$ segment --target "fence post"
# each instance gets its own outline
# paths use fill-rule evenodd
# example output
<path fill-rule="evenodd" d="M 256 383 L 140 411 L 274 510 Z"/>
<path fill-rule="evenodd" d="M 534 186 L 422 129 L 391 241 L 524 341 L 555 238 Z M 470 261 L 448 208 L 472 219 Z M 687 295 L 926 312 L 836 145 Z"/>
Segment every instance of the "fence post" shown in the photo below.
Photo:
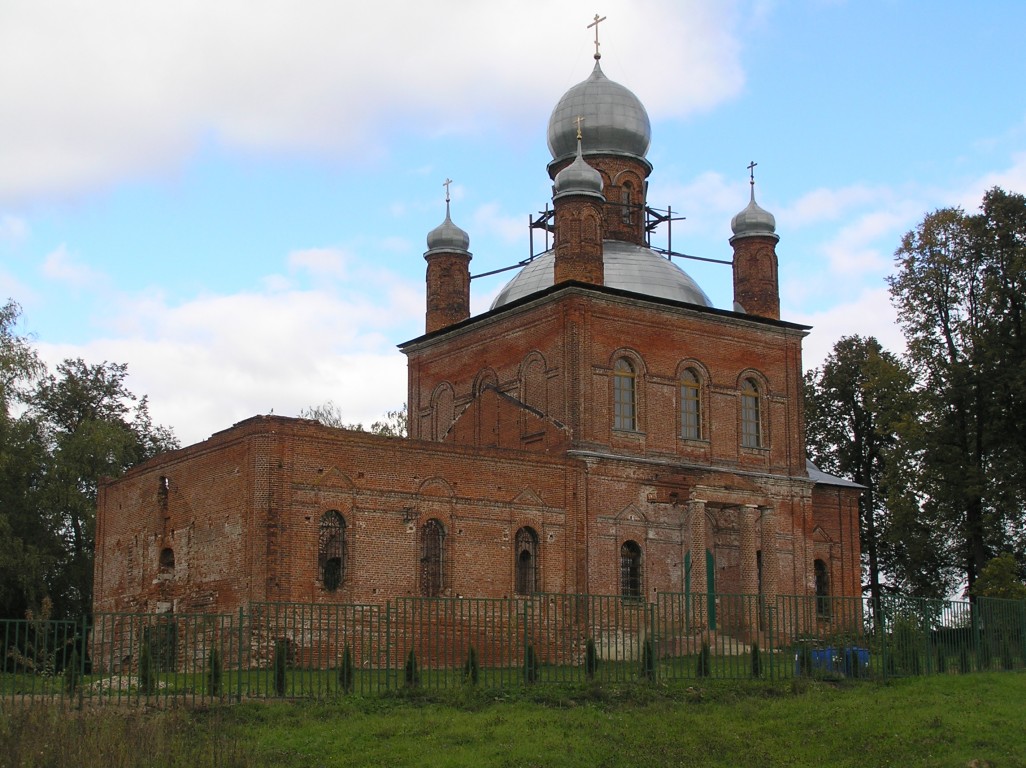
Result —
<path fill-rule="evenodd" d="M 391 642 L 392 637 L 391 626 L 391 614 L 392 600 L 386 601 L 385 624 L 385 691 L 389 690 L 391 685 L 391 655 L 392 651 Z"/>
<path fill-rule="evenodd" d="M 236 666 L 237 674 L 237 682 L 236 701 L 241 703 L 242 691 L 243 663 L 243 641 L 244 607 L 240 604 L 239 611 L 237 637 Z"/>

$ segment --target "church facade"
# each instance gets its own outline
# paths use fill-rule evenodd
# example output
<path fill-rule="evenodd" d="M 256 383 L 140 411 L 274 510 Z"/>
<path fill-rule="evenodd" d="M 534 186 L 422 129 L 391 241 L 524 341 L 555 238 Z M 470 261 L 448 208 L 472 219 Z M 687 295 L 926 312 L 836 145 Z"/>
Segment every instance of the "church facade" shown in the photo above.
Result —
<path fill-rule="evenodd" d="M 802 341 L 809 328 L 779 319 L 775 219 L 752 199 L 732 221 L 734 307 L 715 309 L 695 282 L 668 257 L 648 246 L 645 214 L 650 130 L 644 107 L 631 91 L 605 78 L 597 57 L 591 77 L 566 92 L 549 119 L 554 247 L 523 266 L 484 314 L 470 316 L 470 239 L 449 216 L 427 236 L 426 333 L 399 346 L 408 359 L 408 439 L 329 428 L 310 420 L 256 415 L 191 446 L 157 457 L 100 488 L 97 509 L 94 612 L 227 613 L 260 602 L 379 604 L 407 596 L 518 598 L 544 593 L 612 595 L 650 603 L 661 593 L 832 596 L 861 595 L 857 485 L 821 473 L 806 461 L 802 407 Z"/>

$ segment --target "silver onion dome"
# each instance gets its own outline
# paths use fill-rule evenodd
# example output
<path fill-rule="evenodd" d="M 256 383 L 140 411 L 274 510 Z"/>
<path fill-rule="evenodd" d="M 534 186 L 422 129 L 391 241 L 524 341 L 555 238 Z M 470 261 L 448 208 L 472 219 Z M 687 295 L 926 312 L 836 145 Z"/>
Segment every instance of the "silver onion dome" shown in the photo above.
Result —
<path fill-rule="evenodd" d="M 649 118 L 640 100 L 627 88 L 606 78 L 597 60 L 594 69 L 589 78 L 569 89 L 561 98 L 551 114 L 548 126 L 548 146 L 554 162 L 572 157 L 575 153 L 577 137 L 577 116 L 582 117 L 584 129 L 583 154 L 601 153 L 625 155 L 644 159 L 650 146 L 651 130 Z"/>
<path fill-rule="evenodd" d="M 469 248 L 469 235 L 453 223 L 450 216 L 449 201 L 446 200 L 446 216 L 444 222 L 427 234 L 427 243 L 428 253 L 436 251 L 455 252 L 466 252 Z"/>
<path fill-rule="evenodd" d="M 603 245 L 603 269 L 605 286 L 649 296 L 711 307 L 711 301 L 693 279 L 675 264 L 646 247 L 618 240 L 604 240 Z M 554 251 L 550 250 L 528 263 L 499 293 L 490 307 L 495 309 L 554 285 Z"/>
<path fill-rule="evenodd" d="M 731 227 L 734 237 L 744 237 L 757 235 L 778 237 L 775 233 L 775 217 L 770 213 L 759 206 L 755 201 L 753 185 L 750 202 L 747 207 L 734 216 L 731 221 Z"/>
<path fill-rule="evenodd" d="M 604 200 L 602 193 L 603 181 L 601 174 L 583 159 L 581 146 L 582 142 L 581 135 L 578 133 L 577 146 L 577 153 L 574 161 L 555 176 L 553 189 L 555 199 L 568 195 L 587 195 L 596 197 Z"/>

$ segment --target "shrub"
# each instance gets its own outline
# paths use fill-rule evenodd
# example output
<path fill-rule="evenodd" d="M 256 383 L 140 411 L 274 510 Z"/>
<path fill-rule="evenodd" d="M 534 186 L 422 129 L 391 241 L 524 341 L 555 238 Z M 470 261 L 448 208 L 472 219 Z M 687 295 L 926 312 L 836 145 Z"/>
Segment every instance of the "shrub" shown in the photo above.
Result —
<path fill-rule="evenodd" d="M 222 692 L 222 686 L 223 672 L 221 658 L 217 646 L 212 646 L 208 655 L 207 674 L 207 692 L 210 697 L 219 697 Z"/>
<path fill-rule="evenodd" d="M 404 667 L 404 683 L 407 688 L 416 688 L 419 684 L 419 674 L 416 656 L 414 650 L 411 648 L 407 656 Z"/>
<path fill-rule="evenodd" d="M 346 643 L 343 650 L 338 669 L 337 676 L 339 690 L 344 693 L 349 693 L 353 690 L 354 684 L 354 675 L 352 655 L 350 645 Z"/>
<path fill-rule="evenodd" d="M 156 674 L 152 656 L 152 652 L 148 640 L 144 640 L 141 645 L 140 651 L 138 675 L 138 684 L 141 694 L 150 695 L 156 690 Z"/>
<path fill-rule="evenodd" d="M 64 677 L 65 689 L 68 696 L 73 696 L 77 690 L 80 680 L 81 665 L 79 655 L 77 649 L 73 649 L 67 665 L 64 671 Z"/>
<path fill-rule="evenodd" d="M 592 638 L 588 638 L 586 643 L 585 664 L 585 674 L 590 681 L 594 678 L 598 668 L 599 662 L 596 645 Z"/>
<path fill-rule="evenodd" d="M 537 656 L 534 650 L 533 645 L 529 644 L 526 649 L 524 664 L 524 679 L 527 684 L 533 684 L 538 681 L 539 664 Z"/>
<path fill-rule="evenodd" d="M 463 673 L 464 681 L 476 686 L 479 678 L 479 668 L 477 654 L 475 648 L 471 645 L 468 649 L 466 659 L 463 668 Z"/>
<path fill-rule="evenodd" d="M 650 638 L 645 640 L 642 650 L 642 667 L 641 672 L 643 679 L 653 683 L 656 679 L 657 671 L 654 644 Z"/>
<path fill-rule="evenodd" d="M 703 641 L 701 647 L 696 664 L 696 677 L 702 678 L 711 676 L 711 650 L 707 641 Z"/>
<path fill-rule="evenodd" d="M 286 692 L 286 676 L 288 648 L 287 639 L 279 639 L 275 641 L 273 664 L 274 689 L 277 696 L 284 697 Z"/>
<path fill-rule="evenodd" d="M 751 646 L 750 659 L 751 657 L 751 676 L 754 678 L 760 678 L 762 674 L 762 665 L 760 648 L 757 640 L 754 640 Z"/>

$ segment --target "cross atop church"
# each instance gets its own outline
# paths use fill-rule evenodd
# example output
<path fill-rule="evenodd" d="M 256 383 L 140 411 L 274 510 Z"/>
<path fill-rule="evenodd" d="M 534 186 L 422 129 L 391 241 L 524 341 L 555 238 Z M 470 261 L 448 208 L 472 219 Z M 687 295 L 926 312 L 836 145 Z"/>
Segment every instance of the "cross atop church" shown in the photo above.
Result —
<path fill-rule="evenodd" d="M 446 195 L 445 199 L 447 203 L 450 201 L 450 185 L 454 182 L 447 177 L 443 184 L 446 191 Z"/>
<path fill-rule="evenodd" d="M 585 118 L 579 114 L 574 120 L 577 125 L 577 139 L 580 140 L 582 139 L 581 124 Z"/>
<path fill-rule="evenodd" d="M 754 161 L 751 161 L 747 168 L 750 172 L 750 183 L 754 188 L 754 168 L 759 164 Z"/>
<path fill-rule="evenodd" d="M 600 45 L 599 38 L 599 28 L 598 26 L 601 22 L 606 20 L 605 16 L 601 17 L 597 14 L 596 14 L 592 23 L 588 25 L 588 28 L 595 27 L 595 52 L 594 57 L 597 61 L 601 56 L 599 49 Z"/>

